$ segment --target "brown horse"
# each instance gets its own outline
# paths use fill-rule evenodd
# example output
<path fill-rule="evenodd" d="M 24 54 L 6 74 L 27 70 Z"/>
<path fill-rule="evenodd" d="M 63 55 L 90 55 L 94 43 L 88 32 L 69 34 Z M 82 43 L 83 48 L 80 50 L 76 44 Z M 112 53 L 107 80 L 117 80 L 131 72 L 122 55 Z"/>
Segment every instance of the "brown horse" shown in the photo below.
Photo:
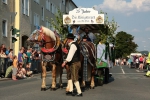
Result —
<path fill-rule="evenodd" d="M 62 62 L 62 51 L 60 38 L 57 36 L 56 36 L 54 32 L 45 27 L 41 26 L 40 30 L 35 32 L 32 36 L 29 37 L 29 40 L 36 42 L 37 42 L 41 45 L 42 59 L 41 63 L 42 67 L 42 80 L 41 91 L 45 91 L 46 89 L 46 67 L 49 66 L 51 67 L 52 71 L 52 81 L 51 90 L 56 90 L 56 78 L 59 74 L 60 76 L 59 84 L 61 88 L 63 86 L 62 83 L 62 71 L 63 71 L 61 66 Z"/>
<path fill-rule="evenodd" d="M 95 70 L 94 70 L 96 65 L 95 64 L 96 58 L 95 54 L 96 56 L 95 48 L 94 44 L 91 42 L 86 41 L 86 42 L 81 41 L 79 44 L 81 52 L 79 56 L 80 56 L 81 64 L 82 64 L 81 69 L 79 73 L 79 75 L 81 78 L 82 79 L 81 86 L 84 87 L 86 86 L 86 82 L 85 81 L 91 82 L 90 84 L 90 88 L 94 89 L 95 85 L 94 80 Z M 66 43 L 67 45 L 67 38 L 64 42 L 64 43 L 66 47 L 64 48 L 68 48 L 67 47 Z M 67 73 L 69 72 L 69 67 L 67 66 L 66 65 Z M 66 55 L 67 54 L 66 50 L 64 49 L 63 51 Z M 66 91 L 68 91 L 69 86 L 67 86 Z"/>

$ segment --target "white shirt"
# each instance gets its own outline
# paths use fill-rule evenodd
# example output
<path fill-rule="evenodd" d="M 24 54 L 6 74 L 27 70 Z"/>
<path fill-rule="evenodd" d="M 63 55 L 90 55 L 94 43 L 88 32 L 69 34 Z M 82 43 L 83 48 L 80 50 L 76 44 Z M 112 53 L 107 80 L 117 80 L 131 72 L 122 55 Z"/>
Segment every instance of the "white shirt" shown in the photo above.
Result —
<path fill-rule="evenodd" d="M 71 43 L 75 42 L 73 41 L 69 43 L 70 49 L 66 59 L 67 62 L 70 62 L 72 59 L 77 49 L 76 45 Z M 70 47 L 70 45 L 71 45 L 71 46 Z"/>

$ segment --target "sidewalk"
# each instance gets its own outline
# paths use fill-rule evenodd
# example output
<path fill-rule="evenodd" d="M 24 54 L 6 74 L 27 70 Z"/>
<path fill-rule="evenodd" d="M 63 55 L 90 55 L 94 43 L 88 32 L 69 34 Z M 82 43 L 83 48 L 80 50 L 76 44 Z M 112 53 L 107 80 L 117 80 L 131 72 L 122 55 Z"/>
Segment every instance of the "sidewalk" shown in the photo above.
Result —
<path fill-rule="evenodd" d="M 4 81 L 13 80 L 10 78 L 1 78 L 0 76 L 0 81 Z M 35 76 L 41 75 L 41 73 L 37 73 L 39 74 L 33 74 L 33 78 Z M 47 74 L 52 72 L 50 71 L 48 71 Z M 32 78 L 32 77 L 31 76 L 31 78 Z"/>
<path fill-rule="evenodd" d="M 2 81 L 13 80 L 10 78 L 1 78 L 0 76 L 0 81 Z"/>

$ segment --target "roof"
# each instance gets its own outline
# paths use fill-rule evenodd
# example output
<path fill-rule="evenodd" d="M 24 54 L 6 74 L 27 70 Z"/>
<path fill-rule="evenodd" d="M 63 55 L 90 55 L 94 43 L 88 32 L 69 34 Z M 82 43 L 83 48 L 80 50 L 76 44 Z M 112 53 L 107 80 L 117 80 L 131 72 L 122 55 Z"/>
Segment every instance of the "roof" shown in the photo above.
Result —
<path fill-rule="evenodd" d="M 72 1 L 74 0 L 70 0 L 75 6 L 77 8 L 79 7 Z"/>

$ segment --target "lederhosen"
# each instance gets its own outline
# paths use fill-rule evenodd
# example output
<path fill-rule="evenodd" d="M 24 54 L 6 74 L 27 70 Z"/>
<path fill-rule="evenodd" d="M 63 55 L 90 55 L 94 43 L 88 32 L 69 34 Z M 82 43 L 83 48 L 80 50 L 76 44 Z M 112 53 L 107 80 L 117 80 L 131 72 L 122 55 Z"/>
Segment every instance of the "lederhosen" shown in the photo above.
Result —
<path fill-rule="evenodd" d="M 74 44 L 77 48 L 77 49 L 71 61 L 68 63 L 70 71 L 67 76 L 68 81 L 70 79 L 72 79 L 74 81 L 78 81 L 79 75 L 78 74 L 80 67 L 81 69 L 80 55 L 80 49 L 79 45 L 75 42 L 74 42 L 70 45 Z"/>

